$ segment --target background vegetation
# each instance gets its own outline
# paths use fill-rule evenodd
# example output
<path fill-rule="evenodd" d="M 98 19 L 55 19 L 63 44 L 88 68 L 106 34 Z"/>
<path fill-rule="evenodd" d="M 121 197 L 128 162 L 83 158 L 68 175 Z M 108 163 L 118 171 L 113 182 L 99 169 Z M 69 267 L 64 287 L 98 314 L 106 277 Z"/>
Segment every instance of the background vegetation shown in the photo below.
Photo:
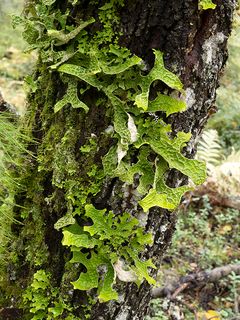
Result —
<path fill-rule="evenodd" d="M 161 287 L 166 283 L 183 275 L 194 273 L 200 270 L 209 269 L 232 263 L 240 263 L 240 213 L 238 208 L 228 208 L 220 201 L 213 203 L 211 198 L 212 192 L 220 196 L 226 196 L 240 197 L 240 101 L 239 97 L 240 87 L 240 28 L 237 22 L 234 31 L 229 43 L 230 56 L 227 65 L 226 71 L 219 89 L 216 104 L 219 110 L 209 121 L 205 135 L 200 144 L 198 157 L 204 159 L 208 162 L 209 176 L 208 180 L 203 188 L 204 192 L 197 190 L 187 194 L 183 203 L 178 213 L 179 217 L 175 234 L 172 245 L 164 259 L 164 263 L 159 273 L 158 283 Z M 24 43 L 21 37 L 21 30 L 12 30 L 10 14 L 20 12 L 23 0 L 2 0 L 0 4 L 1 34 L 0 53 L 0 91 L 3 95 L 5 100 L 16 107 L 20 113 L 24 112 L 25 97 L 24 86 L 24 79 L 30 72 L 35 59 L 34 54 L 23 53 Z M 240 276 L 233 273 L 215 284 L 209 284 L 191 291 L 181 296 L 183 303 L 175 306 L 183 315 L 183 319 L 197 319 L 192 310 L 196 310 L 198 319 L 240 319 L 239 309 L 240 299 Z M 173 319 L 168 307 L 168 299 L 158 299 L 153 300 L 148 320 L 158 320 Z M 0 232 L 0 242 L 4 241 Z"/>
<path fill-rule="evenodd" d="M 23 112 L 25 103 L 24 80 L 23 82 L 24 77 L 30 73 L 31 71 L 34 59 L 34 54 L 30 54 L 24 53 L 25 44 L 22 38 L 21 29 L 13 29 L 12 24 L 12 15 L 21 13 L 24 0 L 1 0 L 0 5 L 0 17 L 1 25 L 0 34 L 1 38 L 0 45 L 0 91 L 7 102 L 15 106 L 16 106 L 19 112 Z"/>

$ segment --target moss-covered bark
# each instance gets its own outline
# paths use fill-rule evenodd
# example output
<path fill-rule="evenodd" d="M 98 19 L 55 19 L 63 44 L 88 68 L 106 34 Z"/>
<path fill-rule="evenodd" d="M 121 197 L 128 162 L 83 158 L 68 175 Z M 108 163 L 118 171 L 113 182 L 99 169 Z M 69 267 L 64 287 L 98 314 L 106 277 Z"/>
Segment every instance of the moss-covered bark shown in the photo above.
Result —
<path fill-rule="evenodd" d="M 147 311 L 150 298 L 150 285 L 144 280 L 139 287 L 134 283 L 117 282 L 115 286 L 119 294 L 119 300 L 102 303 L 97 300 L 97 288 L 87 291 L 73 290 L 72 281 L 76 281 L 81 273 L 87 271 L 82 264 L 69 262 L 72 255 L 67 247 L 62 245 L 62 228 L 73 223 L 74 218 L 81 227 L 90 225 L 92 221 L 83 215 L 85 204 L 93 204 L 97 210 L 106 209 L 119 216 L 126 212 L 139 219 L 147 232 L 153 235 L 154 241 L 141 256 L 145 259 L 152 258 L 158 268 L 162 257 L 169 244 L 174 230 L 176 214 L 154 206 L 147 215 L 143 213 L 137 202 L 136 190 L 139 176 L 135 176 L 133 185 L 124 184 L 118 177 L 111 178 L 105 175 L 102 160 L 112 146 L 117 144 L 117 134 L 112 134 L 114 112 L 105 90 L 79 79 L 75 87 L 82 102 L 90 109 L 87 113 L 83 106 L 69 105 L 62 106 L 58 112 L 54 112 L 54 107 L 64 96 L 72 77 L 60 73 L 55 69 L 67 60 L 74 64 L 83 60 L 84 47 L 92 36 L 98 44 L 98 49 L 107 50 L 110 42 L 119 43 L 144 60 L 146 75 L 155 63 L 152 49 L 163 50 L 166 66 L 180 76 L 186 93 L 187 111 L 173 114 L 168 117 L 162 112 L 156 113 L 156 118 L 162 117 L 166 123 L 171 123 L 175 135 L 178 131 L 191 132 L 193 136 L 184 151 L 187 157 L 191 158 L 195 151 L 195 141 L 208 117 L 214 102 L 219 77 L 227 57 L 226 48 L 227 39 L 230 31 L 234 1 L 217 1 L 216 10 L 199 10 L 197 1 L 188 0 L 134 1 L 110 1 L 111 7 L 98 10 L 109 1 L 57 1 L 48 1 L 49 6 L 37 1 L 40 11 L 36 12 L 34 1 L 27 4 L 26 10 L 34 19 L 38 14 L 45 24 L 40 37 L 37 29 L 32 29 L 25 36 L 30 44 L 39 48 L 40 55 L 33 78 L 34 85 L 29 96 L 28 107 L 23 126 L 28 129 L 33 139 L 29 148 L 33 153 L 33 157 L 26 163 L 21 176 L 22 190 L 15 194 L 16 205 L 14 211 L 14 216 L 20 223 L 13 223 L 14 240 L 9 246 L 9 257 L 1 290 L 1 315 L 5 319 L 119 319 L 142 319 Z M 76 27 L 80 20 L 88 21 L 93 16 L 96 22 L 87 26 L 81 38 L 78 34 L 74 38 L 56 35 L 62 28 L 70 34 L 73 30 L 67 29 L 65 25 Z M 175 188 L 187 181 L 179 172 L 172 170 L 168 176 L 168 185 Z M 173 92 L 160 82 L 151 87 L 150 99 L 155 97 L 157 92 Z M 138 151 L 130 148 L 127 160 L 135 165 L 137 161 Z M 116 82 L 115 75 L 100 75 L 98 80 L 109 84 L 109 77 Z M 130 96 L 125 97 L 122 91 L 118 91 L 118 96 L 127 103 Z M 58 61 L 54 53 L 60 54 L 65 51 L 69 54 L 68 58 L 63 54 Z M 88 68 L 91 61 L 83 62 L 84 67 Z M 157 159 L 152 151 L 149 155 L 153 160 Z M 48 68 L 54 63 L 59 65 L 54 68 Z M 33 28 L 31 24 L 26 24 L 25 28 Z M 100 275 L 104 275 L 104 270 L 100 270 Z M 155 275 L 156 271 L 152 270 L 150 274 Z M 54 33 L 49 31 L 56 27 Z"/>

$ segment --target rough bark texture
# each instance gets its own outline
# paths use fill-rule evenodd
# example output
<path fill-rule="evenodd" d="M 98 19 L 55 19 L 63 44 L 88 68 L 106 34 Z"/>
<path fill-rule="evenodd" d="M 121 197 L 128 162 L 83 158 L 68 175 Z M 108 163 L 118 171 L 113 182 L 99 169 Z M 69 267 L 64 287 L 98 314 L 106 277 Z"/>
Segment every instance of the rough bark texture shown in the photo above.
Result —
<path fill-rule="evenodd" d="M 34 272 L 34 268 L 31 264 L 31 258 L 39 255 L 45 268 L 53 274 L 55 283 L 71 302 L 75 309 L 74 314 L 82 320 L 83 314 L 79 304 L 87 300 L 83 292 L 73 292 L 70 282 L 76 278 L 79 270 L 64 264 L 70 253 L 61 246 L 61 233 L 54 229 L 54 223 L 66 213 L 67 209 L 64 197 L 64 187 L 57 187 L 58 179 L 65 179 L 65 168 L 52 169 L 52 164 L 58 156 L 68 159 L 66 166 L 77 163 L 79 180 L 87 189 L 89 177 L 86 173 L 85 168 L 99 163 L 113 141 L 104 139 L 101 134 L 109 125 L 104 106 L 95 106 L 96 99 L 100 94 L 96 92 L 86 94 L 85 99 L 91 107 L 87 116 L 78 109 L 66 108 L 55 115 L 51 107 L 62 94 L 64 87 L 58 76 L 54 73 L 48 75 L 49 78 L 42 83 L 41 92 L 34 93 L 30 98 L 31 109 L 28 115 L 35 137 L 39 142 L 38 146 L 33 145 L 32 151 L 45 156 L 45 167 L 38 173 L 35 159 L 30 163 L 28 172 L 25 176 L 25 183 L 29 189 L 17 195 L 17 203 L 26 208 L 32 208 L 24 226 L 15 225 L 13 229 L 19 239 L 14 245 L 20 260 L 17 269 L 10 265 L 8 270 L 13 279 L 12 287 L 17 280 L 19 287 L 25 286 Z M 198 1 L 186 0 L 128 0 L 120 11 L 122 35 L 120 42 L 134 53 L 143 58 L 150 68 L 153 64 L 153 48 L 163 51 L 167 67 L 180 76 L 186 91 L 188 108 L 186 112 L 172 115 L 165 120 L 172 124 L 174 131 L 192 132 L 193 136 L 185 152 L 189 158 L 195 154 L 195 142 L 212 111 L 214 104 L 218 81 L 227 57 L 226 45 L 230 30 L 235 0 L 217 1 L 217 9 L 204 11 L 198 10 Z M 146 314 L 151 296 L 149 283 L 144 282 L 139 288 L 134 284 L 118 284 L 121 293 L 119 301 L 95 304 L 91 311 L 91 319 L 106 320 L 142 320 Z M 154 233 L 154 245 L 147 250 L 146 257 L 153 257 L 158 268 L 163 255 L 170 242 L 175 227 L 176 215 L 154 207 L 149 214 L 146 229 Z M 122 183 L 115 179 L 105 185 L 104 190 L 92 201 L 98 209 L 106 207 L 116 212 L 126 206 L 134 214 L 134 208 L 131 207 L 129 199 L 124 199 L 119 196 L 122 192 Z M 80 157 L 77 151 L 90 135 L 95 135 L 100 149 L 88 158 Z M 80 5 L 81 12 L 76 14 L 81 17 L 95 15 L 96 6 L 89 5 L 89 0 Z M 182 183 L 184 178 L 173 171 L 169 177 L 169 185 L 176 186 Z M 21 221 L 20 209 L 16 207 L 16 218 Z M 45 72 L 40 63 L 37 77 Z M 67 131 L 71 139 L 68 145 Z M 11 301 L 13 307 L 18 301 Z M 61 6 L 65 7 L 65 2 L 61 1 Z M 54 155 L 55 147 L 58 153 Z M 31 251 L 28 251 L 31 242 Z"/>

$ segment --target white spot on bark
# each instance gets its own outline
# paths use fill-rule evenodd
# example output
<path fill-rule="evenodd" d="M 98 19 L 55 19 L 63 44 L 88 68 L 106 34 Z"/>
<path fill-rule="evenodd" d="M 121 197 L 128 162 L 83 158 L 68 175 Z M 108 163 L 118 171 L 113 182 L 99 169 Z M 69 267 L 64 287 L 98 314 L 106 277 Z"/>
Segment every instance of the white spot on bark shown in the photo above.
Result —
<path fill-rule="evenodd" d="M 148 219 L 148 214 L 143 212 L 140 212 L 138 216 L 139 224 L 139 226 L 144 227 L 146 226 Z"/>
<path fill-rule="evenodd" d="M 123 308 L 119 315 L 114 319 L 116 320 L 127 320 L 127 319 L 129 315 L 129 307 L 124 307 L 126 308 Z"/>
<path fill-rule="evenodd" d="M 186 96 L 186 100 L 187 108 L 191 108 L 195 103 L 196 102 L 194 90 L 190 88 L 188 88 L 185 90 Z"/>
<path fill-rule="evenodd" d="M 160 231 L 163 233 L 167 231 L 167 225 L 163 225 L 160 227 Z"/>
<path fill-rule="evenodd" d="M 226 37 L 222 32 L 219 32 L 209 37 L 204 43 L 202 47 L 203 49 L 203 57 L 202 55 L 203 61 L 207 64 L 212 64 L 212 63 L 216 58 L 218 50 L 219 45 L 223 43 Z"/>
<path fill-rule="evenodd" d="M 125 300 L 125 295 L 123 294 L 119 294 L 118 301 L 119 303 L 123 303 Z"/>
<path fill-rule="evenodd" d="M 131 143 L 132 141 L 132 143 L 137 141 L 138 137 L 137 127 L 136 126 L 134 122 L 134 120 L 128 113 L 128 129 L 130 133 Z"/>

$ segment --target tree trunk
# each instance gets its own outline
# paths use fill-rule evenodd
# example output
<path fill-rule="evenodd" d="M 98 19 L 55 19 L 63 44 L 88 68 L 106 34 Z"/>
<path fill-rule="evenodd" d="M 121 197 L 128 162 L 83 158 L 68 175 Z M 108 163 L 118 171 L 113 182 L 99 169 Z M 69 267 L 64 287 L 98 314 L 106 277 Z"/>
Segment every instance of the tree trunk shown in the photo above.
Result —
<path fill-rule="evenodd" d="M 127 212 L 140 219 L 143 214 L 137 202 L 135 192 L 138 182 L 136 176 L 133 185 L 124 184 L 118 177 L 102 177 L 102 159 L 108 152 L 110 147 L 116 145 L 116 137 L 105 132 L 112 130 L 112 120 L 113 114 L 109 109 L 109 103 L 102 91 L 80 80 L 77 86 L 78 94 L 89 108 L 87 113 L 84 107 L 74 108 L 69 104 L 59 107 L 56 103 L 62 99 L 66 91 L 68 83 L 56 69 L 49 68 L 55 59 L 43 53 L 50 53 L 43 44 L 44 38 L 40 46 L 40 54 L 29 97 L 29 103 L 24 122 L 24 126 L 31 132 L 34 139 L 29 148 L 34 155 L 31 159 L 27 159 L 21 174 L 21 190 L 16 191 L 15 199 L 14 218 L 22 223 L 13 223 L 14 240 L 9 247 L 7 272 L 1 289 L 3 296 L 0 300 L 9 320 L 16 319 L 16 308 L 22 315 L 22 320 L 31 318 L 30 308 L 34 297 L 21 299 L 26 289 L 30 287 L 34 275 L 39 270 L 45 270 L 51 280 L 47 296 L 54 295 L 54 288 L 57 288 L 56 300 L 64 306 L 57 319 L 73 319 L 132 320 L 143 319 L 147 312 L 151 295 L 150 284 L 145 280 L 138 286 L 134 283 L 128 283 L 117 280 L 116 286 L 119 296 L 118 300 L 103 303 L 98 301 L 95 289 L 87 291 L 74 290 L 71 282 L 76 281 L 80 273 L 86 271 L 82 264 L 69 262 L 72 256 L 69 249 L 62 245 L 62 235 L 61 228 L 72 223 L 73 216 L 81 226 L 89 226 L 89 221 L 81 214 L 85 204 L 93 204 L 96 209 L 111 211 L 117 216 Z M 112 21 L 114 32 L 122 31 L 117 42 L 145 61 L 145 75 L 154 67 L 154 49 L 163 51 L 165 66 L 180 77 L 186 93 L 187 110 L 166 116 L 163 112 L 156 113 L 154 121 L 158 121 L 159 117 L 172 126 L 172 137 L 179 132 L 192 132 L 192 138 L 183 151 L 186 157 L 191 158 L 195 155 L 195 144 L 208 118 L 214 111 L 214 105 L 218 81 L 227 58 L 226 44 L 230 33 L 235 0 L 216 1 L 216 9 L 200 10 L 197 1 L 187 0 L 131 0 L 119 5 L 117 10 L 118 22 Z M 93 36 L 108 22 L 98 19 L 98 13 L 109 9 L 99 10 L 106 1 L 75 1 L 58 1 L 48 1 L 49 6 L 42 6 L 42 15 L 49 15 L 58 31 L 66 16 L 67 25 L 78 25 L 79 20 L 87 20 L 94 16 L 95 22 L 85 29 Z M 143 260 L 151 258 L 158 268 L 162 257 L 170 243 L 175 228 L 176 213 L 154 206 L 143 219 L 145 231 L 152 233 L 154 241 L 142 256 Z M 168 186 L 177 187 L 186 183 L 186 177 L 177 170 L 171 170 L 168 175 Z M 67 44 L 74 40 L 53 35 L 52 45 L 57 53 L 67 49 Z M 155 98 L 157 92 L 174 93 L 161 83 L 151 87 L 150 99 Z M 35 9 L 35 4 L 32 0 L 26 8 L 26 13 L 30 12 L 33 19 L 43 19 Z M 49 309 L 57 305 L 53 299 L 48 301 L 46 309 L 41 317 L 33 319 L 54 319 L 48 316 Z M 39 36 L 32 33 L 26 37 L 33 47 Z M 70 49 L 70 62 L 77 58 L 81 60 L 83 56 L 73 53 Z M 67 216 L 67 222 L 56 225 L 57 220 Z M 131 154 L 131 163 L 136 163 L 136 151 Z M 54 113 L 54 107 L 58 106 L 60 111 Z M 60 11 L 64 18 L 56 18 Z M 80 47 L 84 45 L 78 34 Z M 157 271 L 152 270 L 150 275 L 155 276 Z M 61 64 L 68 60 L 62 56 Z M 54 28 L 49 21 L 49 30 Z M 11 318 L 11 307 L 14 314 Z M 54 9 L 56 14 L 53 20 Z"/>

